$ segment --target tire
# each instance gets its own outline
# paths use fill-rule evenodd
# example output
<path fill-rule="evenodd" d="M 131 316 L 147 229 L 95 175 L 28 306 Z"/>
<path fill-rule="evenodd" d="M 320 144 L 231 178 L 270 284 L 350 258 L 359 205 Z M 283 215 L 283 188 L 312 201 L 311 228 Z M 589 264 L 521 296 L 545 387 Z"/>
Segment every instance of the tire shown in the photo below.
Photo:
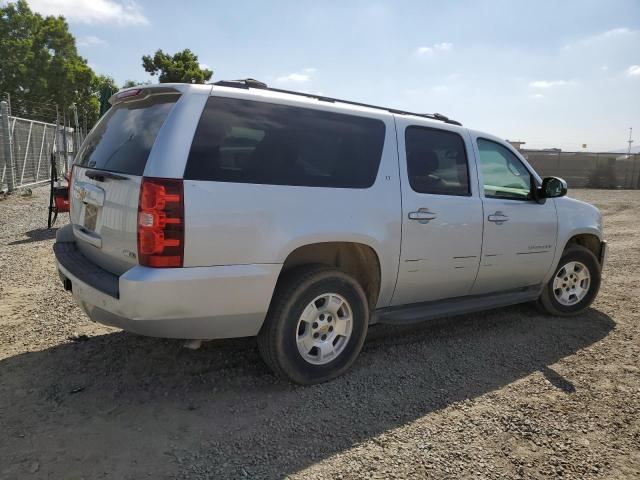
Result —
<path fill-rule="evenodd" d="M 369 320 L 369 309 L 366 295 L 358 282 L 345 273 L 330 267 L 313 265 L 292 270 L 279 281 L 266 318 L 257 338 L 260 353 L 266 364 L 279 376 L 299 384 L 308 385 L 328 381 L 344 373 L 350 369 L 361 350 L 366 336 Z M 333 314 L 328 308 L 335 309 Z M 322 349 L 314 345 L 322 345 Z"/>
<path fill-rule="evenodd" d="M 588 307 L 596 297 L 601 283 L 601 267 L 596 257 L 591 251 L 584 247 L 576 245 L 566 248 L 552 277 L 545 287 L 538 301 L 538 306 L 545 312 L 557 316 L 569 316 L 578 314 Z M 589 276 L 588 286 L 582 297 L 575 295 L 569 299 L 565 298 L 563 303 L 558 297 L 558 292 L 571 295 L 573 285 L 577 290 L 581 284 L 580 275 L 585 275 L 581 272 L 582 267 L 586 268 Z M 573 262 L 577 262 L 578 274 L 575 269 L 565 270 L 561 276 L 559 273 L 568 265 Z M 554 292 L 554 283 L 558 276 L 559 282 L 555 284 L 556 288 Z M 574 281 L 570 276 L 573 272 Z"/>

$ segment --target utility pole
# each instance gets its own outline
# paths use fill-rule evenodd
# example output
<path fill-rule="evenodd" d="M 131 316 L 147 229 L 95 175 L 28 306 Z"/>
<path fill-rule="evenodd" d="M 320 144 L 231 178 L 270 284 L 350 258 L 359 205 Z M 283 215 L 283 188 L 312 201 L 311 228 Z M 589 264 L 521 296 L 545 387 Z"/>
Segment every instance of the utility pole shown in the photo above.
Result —
<path fill-rule="evenodd" d="M 630 127 L 629 130 L 629 139 L 627 142 L 629 146 L 628 147 L 628 154 L 630 157 L 631 153 L 631 149 L 633 141 L 632 138 L 632 127 Z"/>

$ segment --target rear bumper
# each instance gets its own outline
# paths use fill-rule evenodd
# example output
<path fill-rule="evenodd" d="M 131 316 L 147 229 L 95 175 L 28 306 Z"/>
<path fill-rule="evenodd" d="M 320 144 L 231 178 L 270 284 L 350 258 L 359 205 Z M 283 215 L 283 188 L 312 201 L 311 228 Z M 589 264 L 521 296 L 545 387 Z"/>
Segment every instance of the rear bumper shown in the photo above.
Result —
<path fill-rule="evenodd" d="M 92 263 L 78 251 L 64 227 L 59 232 L 54 249 L 58 269 L 65 288 L 70 288 L 74 298 L 93 321 L 144 335 L 172 338 L 197 339 L 226 338 L 257 335 L 264 320 L 281 267 L 277 264 L 232 265 L 226 266 L 159 269 L 135 266 L 120 276 L 115 276 Z"/>

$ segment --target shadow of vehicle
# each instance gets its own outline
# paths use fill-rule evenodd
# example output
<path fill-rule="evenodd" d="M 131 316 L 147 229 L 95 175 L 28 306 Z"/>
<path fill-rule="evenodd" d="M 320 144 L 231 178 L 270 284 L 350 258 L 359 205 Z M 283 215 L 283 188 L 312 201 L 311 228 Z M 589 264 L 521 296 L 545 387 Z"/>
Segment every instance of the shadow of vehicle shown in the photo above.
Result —
<path fill-rule="evenodd" d="M 48 240 L 55 239 L 58 227 L 54 227 L 50 229 L 44 228 L 37 228 L 26 232 L 23 234 L 27 237 L 26 239 L 16 240 L 12 242 L 8 243 L 8 245 L 17 245 Z"/>
<path fill-rule="evenodd" d="M 43 351 L 26 353 L 0 361 L 0 442 L 6 467 L 0 467 L 0 476 L 24 472 L 35 457 L 39 463 L 39 474 L 53 476 L 62 471 L 67 478 L 107 474 L 109 478 L 171 477 L 192 478 L 283 477 L 373 437 L 457 402 L 491 392 L 539 370 L 553 385 L 569 395 L 576 387 L 548 366 L 604 338 L 616 324 L 606 315 L 592 308 L 575 318 L 547 318 L 525 305 L 505 309 L 441 320 L 417 326 L 402 327 L 379 325 L 371 328 L 363 351 L 352 372 L 329 383 L 308 387 L 293 386 L 275 378 L 260 360 L 252 338 L 209 342 L 196 352 L 181 349 L 180 342 L 140 337 L 120 332 L 63 344 Z"/>

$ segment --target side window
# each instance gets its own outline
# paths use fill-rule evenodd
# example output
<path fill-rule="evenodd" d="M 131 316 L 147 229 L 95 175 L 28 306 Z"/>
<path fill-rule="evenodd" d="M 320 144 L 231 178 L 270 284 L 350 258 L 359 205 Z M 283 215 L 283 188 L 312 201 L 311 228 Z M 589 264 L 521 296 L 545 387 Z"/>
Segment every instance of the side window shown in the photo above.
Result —
<path fill-rule="evenodd" d="M 212 96 L 208 100 L 195 133 L 185 171 L 185 179 L 243 183 L 346 188 L 369 188 L 375 182 L 381 158 L 385 134 L 385 123 L 376 119 L 285 105 Z"/>
<path fill-rule="evenodd" d="M 415 126 L 411 126 L 406 129 L 405 138 L 407 167 L 410 186 L 415 191 L 419 193 L 465 196 L 470 194 L 467 155 L 462 137 L 456 133 L 448 131 Z"/>
<path fill-rule="evenodd" d="M 505 147 L 495 142 L 480 138 L 477 141 L 480 157 L 481 168 L 483 179 L 485 197 L 516 199 L 523 200 L 529 199 L 530 189 L 530 173 L 516 156 Z"/>

